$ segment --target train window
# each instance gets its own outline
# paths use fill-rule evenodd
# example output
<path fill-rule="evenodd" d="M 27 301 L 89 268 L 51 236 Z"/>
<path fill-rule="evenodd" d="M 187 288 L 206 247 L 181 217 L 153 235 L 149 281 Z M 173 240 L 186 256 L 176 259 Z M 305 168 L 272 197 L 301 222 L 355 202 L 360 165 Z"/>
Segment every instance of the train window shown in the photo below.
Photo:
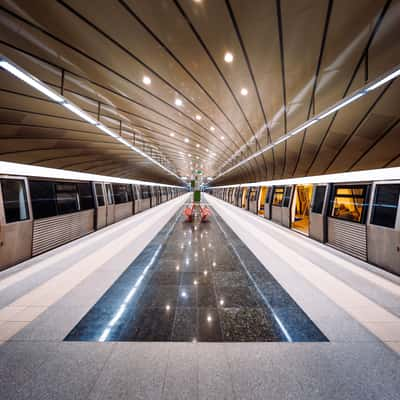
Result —
<path fill-rule="evenodd" d="M 356 186 L 347 186 L 335 187 L 333 199 L 333 204 L 331 214 L 333 217 L 346 220 L 363 223 L 364 221 L 364 217 L 367 206 L 366 202 L 367 194 L 367 185 L 358 185 Z"/>
<path fill-rule="evenodd" d="M 274 189 L 272 205 L 281 207 L 282 205 L 284 194 L 284 187 L 275 187 Z"/>
<path fill-rule="evenodd" d="M 148 199 L 150 196 L 150 191 L 148 186 L 142 185 L 140 186 L 141 190 L 141 198 L 144 199 Z"/>
<path fill-rule="evenodd" d="M 47 181 L 29 181 L 30 192 L 33 214 L 34 219 L 46 218 L 58 215 L 57 214 L 57 207 L 55 194 L 54 187 L 54 183 Z"/>
<path fill-rule="evenodd" d="M 314 197 L 312 207 L 312 212 L 314 213 L 321 214 L 323 209 L 324 200 L 326 191 L 326 186 L 316 186 L 315 189 Z"/>
<path fill-rule="evenodd" d="M 257 192 L 258 194 L 257 188 L 252 188 L 254 189 L 251 189 L 249 196 L 249 201 L 256 201 L 257 199 Z"/>
<path fill-rule="evenodd" d="M 79 200 L 80 206 L 80 210 L 86 210 L 93 209 L 94 207 L 94 202 L 93 197 L 92 188 L 90 183 L 78 183 Z"/>
<path fill-rule="evenodd" d="M 3 201 L 5 216 L 6 223 L 10 223 L 19 221 L 23 221 L 29 219 L 29 215 L 25 185 L 24 180 L 8 179 L 2 179 L 1 182 Z"/>
<path fill-rule="evenodd" d="M 283 202 L 283 207 L 289 207 L 291 193 L 291 189 L 293 189 L 289 186 L 286 186 L 285 188 Z"/>
<path fill-rule="evenodd" d="M 126 185 L 122 184 L 114 184 L 112 185 L 113 191 L 115 204 L 120 204 L 128 202 L 128 197 L 126 189 Z"/>
<path fill-rule="evenodd" d="M 100 207 L 105 205 L 104 193 L 103 192 L 102 184 L 98 183 L 95 184 L 95 189 L 97 201 L 98 206 Z"/>
<path fill-rule="evenodd" d="M 111 184 L 106 184 L 106 191 L 108 204 L 110 205 L 114 204 L 114 199 Z"/>
<path fill-rule="evenodd" d="M 63 214 L 72 213 L 80 210 L 80 206 L 77 188 L 77 185 L 74 183 L 56 183 L 55 188 L 57 208 L 58 214 Z"/>
<path fill-rule="evenodd" d="M 371 224 L 392 228 L 396 227 L 395 226 L 398 205 L 400 192 L 400 184 L 380 184 L 376 186 L 373 207 L 372 211 Z"/>

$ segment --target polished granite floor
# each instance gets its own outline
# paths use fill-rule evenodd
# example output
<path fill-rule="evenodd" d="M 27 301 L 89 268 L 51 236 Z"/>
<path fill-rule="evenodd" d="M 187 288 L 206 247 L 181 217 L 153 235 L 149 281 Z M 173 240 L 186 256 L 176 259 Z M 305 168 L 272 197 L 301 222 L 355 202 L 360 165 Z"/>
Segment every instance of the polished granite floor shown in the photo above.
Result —
<path fill-rule="evenodd" d="M 201 223 L 197 215 L 192 223 L 186 222 L 180 210 L 168 223 L 67 336 L 65 341 L 148 341 L 237 342 L 280 341 L 299 342 L 328 341 L 323 334 L 236 235 L 214 211 L 208 222 Z"/>

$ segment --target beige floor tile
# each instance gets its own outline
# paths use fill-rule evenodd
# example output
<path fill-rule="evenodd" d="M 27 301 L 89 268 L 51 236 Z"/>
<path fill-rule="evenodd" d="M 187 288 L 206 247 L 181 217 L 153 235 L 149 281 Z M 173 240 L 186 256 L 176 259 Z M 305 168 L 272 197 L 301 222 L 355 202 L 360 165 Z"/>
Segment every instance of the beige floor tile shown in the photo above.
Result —
<path fill-rule="evenodd" d="M 4 341 L 8 340 L 26 326 L 29 322 L 24 322 L 6 321 L 8 322 L 3 322 L 0 326 L 0 341 Z"/>
<path fill-rule="evenodd" d="M 399 354 L 400 354 L 400 341 L 396 341 L 398 342 L 385 342 L 386 345 L 391 348 L 391 349 Z"/>
<path fill-rule="evenodd" d="M 379 338 L 383 341 L 396 341 L 400 342 L 400 322 L 366 322 L 362 324 Z"/>
<path fill-rule="evenodd" d="M 28 322 L 32 321 L 36 318 L 43 312 L 48 308 L 46 307 L 31 307 L 29 306 L 25 308 L 25 309 L 18 313 L 14 315 L 10 321 L 22 322 L 26 321 Z"/>
<path fill-rule="evenodd" d="M 0 321 L 13 321 L 13 317 L 15 317 L 15 315 L 24 310 L 25 307 L 24 306 L 18 307 L 20 306 L 7 306 L 0 310 Z"/>
<path fill-rule="evenodd" d="M 368 306 L 364 307 L 354 307 L 356 308 L 349 307 L 347 310 L 351 315 L 360 321 L 365 322 L 400 322 L 400 319 L 395 315 L 391 313 L 380 307 L 375 307 Z"/>

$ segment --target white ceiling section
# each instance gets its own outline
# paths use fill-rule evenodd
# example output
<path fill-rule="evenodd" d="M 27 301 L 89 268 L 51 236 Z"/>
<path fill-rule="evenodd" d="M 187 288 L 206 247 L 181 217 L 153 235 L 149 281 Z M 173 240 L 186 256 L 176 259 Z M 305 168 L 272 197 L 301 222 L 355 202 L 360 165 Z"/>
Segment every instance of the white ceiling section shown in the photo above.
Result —
<path fill-rule="evenodd" d="M 0 0 L 0 54 L 39 80 L 107 129 L 116 139 L 5 70 L 0 70 L 0 161 L 12 162 L 131 179 L 181 184 L 179 177 L 190 177 L 193 170 L 202 170 L 205 177 L 214 177 L 213 186 L 284 179 L 400 166 L 400 79 L 393 75 L 381 85 L 321 119 L 325 112 L 346 101 L 353 94 L 364 90 L 400 67 L 400 0 L 251 0 L 98 0 L 93 2 L 76 0 Z M 306 121 L 315 121 L 307 127 L 303 129 Z"/>

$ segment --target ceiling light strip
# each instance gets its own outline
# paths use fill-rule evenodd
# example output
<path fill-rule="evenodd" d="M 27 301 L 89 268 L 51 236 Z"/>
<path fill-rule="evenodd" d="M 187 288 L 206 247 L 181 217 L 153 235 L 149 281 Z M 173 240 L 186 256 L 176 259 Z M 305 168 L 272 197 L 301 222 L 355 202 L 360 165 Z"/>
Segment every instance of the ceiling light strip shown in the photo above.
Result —
<path fill-rule="evenodd" d="M 340 173 L 322 175 L 308 176 L 297 178 L 282 179 L 249 183 L 226 185 L 211 187 L 214 189 L 226 188 L 243 187 L 275 186 L 307 184 L 347 183 L 352 182 L 375 182 L 393 180 L 391 181 L 396 181 L 400 180 L 400 167 L 392 167 L 390 168 L 384 168 L 368 170 L 355 171 Z"/>
<path fill-rule="evenodd" d="M 217 175 L 214 179 L 216 179 L 234 170 L 263 153 L 273 148 L 277 145 L 286 141 L 290 138 L 303 131 L 310 126 L 333 114 L 357 100 L 372 91 L 400 76 L 400 67 L 399 65 L 388 72 L 382 75 L 367 85 L 351 94 L 319 114 L 308 120 L 296 128 L 287 133 L 287 134 L 280 137 L 272 143 L 259 150 L 243 160 Z"/>
<path fill-rule="evenodd" d="M 7 71 L 16 77 L 48 97 L 52 100 L 66 108 L 87 122 L 95 126 L 103 132 L 117 140 L 121 143 L 130 148 L 130 149 L 144 157 L 168 173 L 180 179 L 178 175 L 135 146 L 131 144 L 125 139 L 121 137 L 99 122 L 91 117 L 81 109 L 50 88 L 38 79 L 0 54 L 0 67 Z"/>
<path fill-rule="evenodd" d="M 0 161 L 0 175 L 7 175 L 31 177 L 37 177 L 53 179 L 59 179 L 83 181 L 106 182 L 115 183 L 147 185 L 151 186 L 182 187 L 182 186 L 171 185 L 138 180 L 127 179 L 81 172 L 52 168 L 10 162 Z"/>

